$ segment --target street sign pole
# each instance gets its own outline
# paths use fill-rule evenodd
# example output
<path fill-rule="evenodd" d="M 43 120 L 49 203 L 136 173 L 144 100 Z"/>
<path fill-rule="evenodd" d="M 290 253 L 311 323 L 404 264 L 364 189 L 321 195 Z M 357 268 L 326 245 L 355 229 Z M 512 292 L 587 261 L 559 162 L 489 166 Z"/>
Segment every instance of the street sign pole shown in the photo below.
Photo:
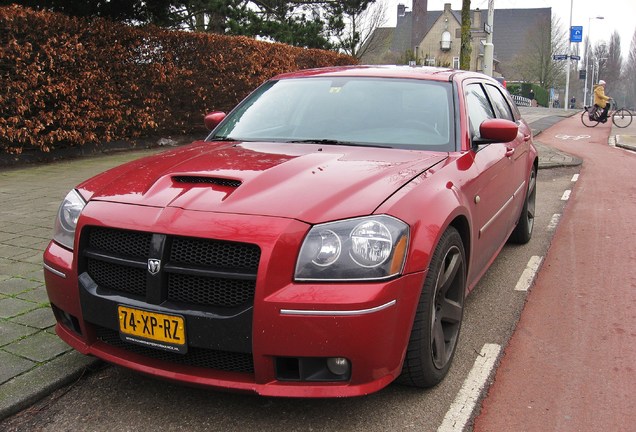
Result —
<path fill-rule="evenodd" d="M 562 107 L 566 110 L 569 108 L 569 90 L 570 78 L 571 60 L 568 58 L 566 66 L 566 77 L 565 100 Z M 572 18 L 573 0 L 571 0 L 570 15 L 570 38 L 568 44 L 568 56 L 572 54 L 571 52 L 572 40 Z"/>

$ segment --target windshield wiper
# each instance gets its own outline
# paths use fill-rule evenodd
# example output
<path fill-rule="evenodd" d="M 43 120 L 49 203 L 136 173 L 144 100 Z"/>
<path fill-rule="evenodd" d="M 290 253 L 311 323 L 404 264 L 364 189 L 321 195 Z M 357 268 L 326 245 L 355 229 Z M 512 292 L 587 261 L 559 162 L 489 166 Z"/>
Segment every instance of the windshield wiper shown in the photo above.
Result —
<path fill-rule="evenodd" d="M 218 136 L 216 137 L 210 138 L 209 141 L 217 141 L 221 142 L 230 141 L 234 142 L 235 141 L 240 141 L 236 139 L 231 137 L 225 136 Z"/>
<path fill-rule="evenodd" d="M 343 141 L 332 139 L 305 139 L 303 140 L 289 140 L 284 142 L 289 143 L 308 143 L 319 144 L 334 145 L 353 146 L 372 147 L 385 148 L 386 146 L 372 144 L 359 142 Z"/>

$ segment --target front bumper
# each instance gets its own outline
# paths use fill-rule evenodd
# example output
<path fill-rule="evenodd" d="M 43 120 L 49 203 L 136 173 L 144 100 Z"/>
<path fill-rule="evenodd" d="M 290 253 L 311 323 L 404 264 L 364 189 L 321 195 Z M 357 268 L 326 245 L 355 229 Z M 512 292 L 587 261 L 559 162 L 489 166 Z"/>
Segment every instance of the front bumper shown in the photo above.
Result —
<path fill-rule="evenodd" d="M 309 226 L 297 221 L 245 216 L 210 214 L 171 209 L 138 208 L 132 213 L 127 206 L 110 203 L 90 203 L 82 216 L 78 232 L 87 226 L 104 226 L 130 230 L 149 229 L 175 235 L 253 243 L 260 247 L 261 253 L 253 301 L 240 307 L 227 309 L 185 307 L 168 301 L 153 304 L 139 296 L 112 292 L 96 284 L 86 272 L 77 273 L 82 266 L 77 255 L 51 242 L 44 254 L 46 289 L 58 320 L 56 331 L 61 338 L 78 351 L 145 374 L 195 385 L 250 392 L 271 396 L 304 397 L 334 397 L 363 395 L 382 389 L 399 375 L 425 273 L 410 274 L 389 281 L 356 283 L 295 283 L 292 279 L 297 250 L 288 245 L 299 245 Z M 188 354 L 169 353 L 126 343 L 119 338 L 117 305 L 183 316 L 187 324 Z M 344 379 L 330 379 L 329 375 L 318 373 L 322 361 L 331 358 L 345 358 L 351 369 Z M 166 219 L 171 223 L 146 226 L 141 221 L 160 221 Z M 121 221 L 120 214 L 135 215 L 128 221 Z"/>

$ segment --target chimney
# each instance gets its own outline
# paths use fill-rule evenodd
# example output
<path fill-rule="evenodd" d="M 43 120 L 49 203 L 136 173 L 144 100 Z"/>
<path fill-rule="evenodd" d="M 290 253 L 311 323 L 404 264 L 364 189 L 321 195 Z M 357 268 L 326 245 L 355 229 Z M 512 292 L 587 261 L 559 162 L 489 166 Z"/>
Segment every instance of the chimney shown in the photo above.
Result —
<path fill-rule="evenodd" d="M 406 6 L 403 4 L 398 4 L 397 7 L 397 17 L 400 18 L 405 16 L 406 10 Z"/>
<path fill-rule="evenodd" d="M 422 41 L 426 33 L 427 4 L 427 0 L 413 0 L 413 6 L 411 15 L 412 17 L 411 46 L 412 49 L 419 45 Z"/>
<path fill-rule="evenodd" d="M 479 8 L 478 8 L 473 11 L 473 18 L 471 28 L 476 29 L 482 30 L 482 22 L 481 18 L 482 14 Z"/>

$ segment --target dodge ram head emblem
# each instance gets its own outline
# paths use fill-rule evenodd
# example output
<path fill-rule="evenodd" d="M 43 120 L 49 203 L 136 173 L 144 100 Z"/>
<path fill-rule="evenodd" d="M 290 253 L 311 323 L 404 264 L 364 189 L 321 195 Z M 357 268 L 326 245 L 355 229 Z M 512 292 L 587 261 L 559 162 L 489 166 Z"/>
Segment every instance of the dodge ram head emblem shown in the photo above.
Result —
<path fill-rule="evenodd" d="M 148 259 L 148 270 L 150 274 L 154 275 L 158 273 L 160 269 L 161 265 L 161 260 L 157 259 Z"/>

